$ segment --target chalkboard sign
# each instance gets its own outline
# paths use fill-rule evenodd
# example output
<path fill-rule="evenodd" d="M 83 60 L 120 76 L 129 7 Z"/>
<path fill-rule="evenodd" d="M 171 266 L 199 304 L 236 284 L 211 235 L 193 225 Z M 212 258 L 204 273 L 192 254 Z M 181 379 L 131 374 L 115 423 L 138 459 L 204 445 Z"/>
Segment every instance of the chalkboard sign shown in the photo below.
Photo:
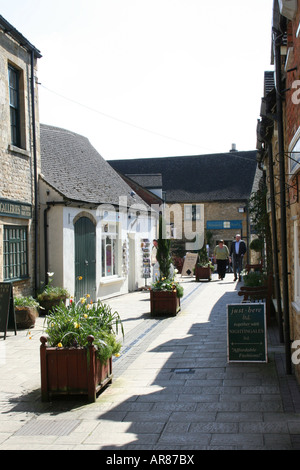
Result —
<path fill-rule="evenodd" d="M 242 303 L 238 304 L 227 305 L 227 340 L 228 362 L 267 362 L 266 320 L 265 307 L 265 303 Z"/>
<path fill-rule="evenodd" d="M 5 283 L 1 282 L 0 285 L 0 332 L 4 332 L 4 341 L 6 338 L 7 330 L 10 329 L 15 331 L 15 335 L 17 334 L 16 329 L 16 323 L 14 307 L 13 296 L 13 285 L 10 283 Z"/>
<path fill-rule="evenodd" d="M 194 274 L 194 269 L 198 258 L 198 254 L 191 253 L 187 253 L 185 258 L 182 270 L 181 277 L 184 276 L 193 276 Z"/>

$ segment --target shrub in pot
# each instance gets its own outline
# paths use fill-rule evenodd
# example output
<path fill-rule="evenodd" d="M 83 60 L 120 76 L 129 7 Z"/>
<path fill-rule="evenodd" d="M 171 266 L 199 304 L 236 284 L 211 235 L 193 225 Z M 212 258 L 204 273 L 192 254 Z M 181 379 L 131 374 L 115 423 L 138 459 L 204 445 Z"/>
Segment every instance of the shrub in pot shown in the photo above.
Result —
<path fill-rule="evenodd" d="M 14 299 L 14 304 L 16 321 L 17 329 L 26 329 L 34 327 L 36 320 L 38 316 L 38 311 L 39 303 L 31 296 L 26 297 L 20 296 L 15 296 Z"/>

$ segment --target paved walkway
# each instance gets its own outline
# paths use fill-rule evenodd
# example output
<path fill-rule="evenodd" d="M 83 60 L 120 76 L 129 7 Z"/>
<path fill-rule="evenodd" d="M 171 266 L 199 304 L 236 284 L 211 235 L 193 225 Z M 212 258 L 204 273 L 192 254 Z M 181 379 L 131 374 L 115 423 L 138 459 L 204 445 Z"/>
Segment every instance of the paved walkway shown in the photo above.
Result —
<path fill-rule="evenodd" d="M 240 302 L 232 275 L 228 274 L 223 282 L 215 278 L 210 283 L 198 283 L 184 279 L 185 294 L 181 312 L 175 317 L 158 319 L 149 317 L 149 293 L 143 291 L 108 300 L 109 304 L 120 313 L 124 321 L 125 339 L 122 355 L 113 362 L 114 379 L 112 384 L 99 395 L 95 403 L 87 404 L 83 401 L 56 400 L 43 404 L 40 399 L 39 339 L 42 333 L 43 319 L 39 318 L 29 337 L 26 331 L 9 332 L 5 341 L 0 335 L 0 450 L 34 449 L 119 450 L 136 450 L 165 451 L 205 450 L 300 449 L 300 394 L 294 376 L 286 376 L 284 370 L 284 349 L 277 341 L 276 330 L 269 330 L 269 360 L 267 364 L 227 363 L 226 305 Z"/>

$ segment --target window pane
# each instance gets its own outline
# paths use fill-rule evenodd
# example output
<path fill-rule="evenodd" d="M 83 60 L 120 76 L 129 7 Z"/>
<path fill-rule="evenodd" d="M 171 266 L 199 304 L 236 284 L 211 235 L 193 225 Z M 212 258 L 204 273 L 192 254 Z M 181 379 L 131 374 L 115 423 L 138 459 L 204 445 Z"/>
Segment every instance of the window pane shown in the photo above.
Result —
<path fill-rule="evenodd" d="M 4 249 L 3 258 L 3 274 L 4 280 L 9 280 L 23 278 L 28 276 L 28 265 L 27 242 L 27 228 L 19 227 L 21 228 L 8 227 L 4 227 L 4 232 L 3 245 Z"/>

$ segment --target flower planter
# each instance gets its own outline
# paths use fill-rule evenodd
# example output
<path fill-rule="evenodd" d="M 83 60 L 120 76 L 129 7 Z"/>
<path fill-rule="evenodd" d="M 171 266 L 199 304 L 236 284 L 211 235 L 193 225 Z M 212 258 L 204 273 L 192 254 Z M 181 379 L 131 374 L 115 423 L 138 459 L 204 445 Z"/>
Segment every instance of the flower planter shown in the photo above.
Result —
<path fill-rule="evenodd" d="M 39 299 L 40 307 L 42 307 L 40 310 L 40 315 L 46 315 L 51 311 L 53 307 L 58 306 L 59 306 L 61 302 L 66 303 L 66 296 L 62 297 L 61 297 L 54 299 L 48 300 L 50 299 L 40 300 Z"/>
<path fill-rule="evenodd" d="M 209 281 L 211 280 L 211 272 L 212 272 L 210 267 L 204 267 L 195 265 L 195 272 L 196 280 L 198 283 L 201 279 L 205 279 Z"/>
<path fill-rule="evenodd" d="M 17 329 L 26 329 L 31 328 L 35 326 L 36 319 L 38 316 L 38 311 L 36 307 L 16 306 L 15 307 L 15 313 Z"/>
<path fill-rule="evenodd" d="M 164 291 L 155 291 L 151 290 L 150 293 L 151 315 L 155 316 L 158 315 L 168 315 L 175 316 L 180 310 L 180 298 L 178 298 L 176 292 Z"/>
<path fill-rule="evenodd" d="M 89 344 L 88 348 L 60 348 L 47 346 L 47 337 L 43 335 L 40 339 L 41 343 L 40 352 L 41 374 L 41 389 L 42 401 L 49 401 L 52 396 L 63 395 L 87 395 L 88 401 L 93 403 L 96 399 L 96 394 L 108 384 L 112 381 L 112 357 L 104 365 L 97 356 L 97 350 L 93 344 L 94 336 L 87 337 Z"/>

